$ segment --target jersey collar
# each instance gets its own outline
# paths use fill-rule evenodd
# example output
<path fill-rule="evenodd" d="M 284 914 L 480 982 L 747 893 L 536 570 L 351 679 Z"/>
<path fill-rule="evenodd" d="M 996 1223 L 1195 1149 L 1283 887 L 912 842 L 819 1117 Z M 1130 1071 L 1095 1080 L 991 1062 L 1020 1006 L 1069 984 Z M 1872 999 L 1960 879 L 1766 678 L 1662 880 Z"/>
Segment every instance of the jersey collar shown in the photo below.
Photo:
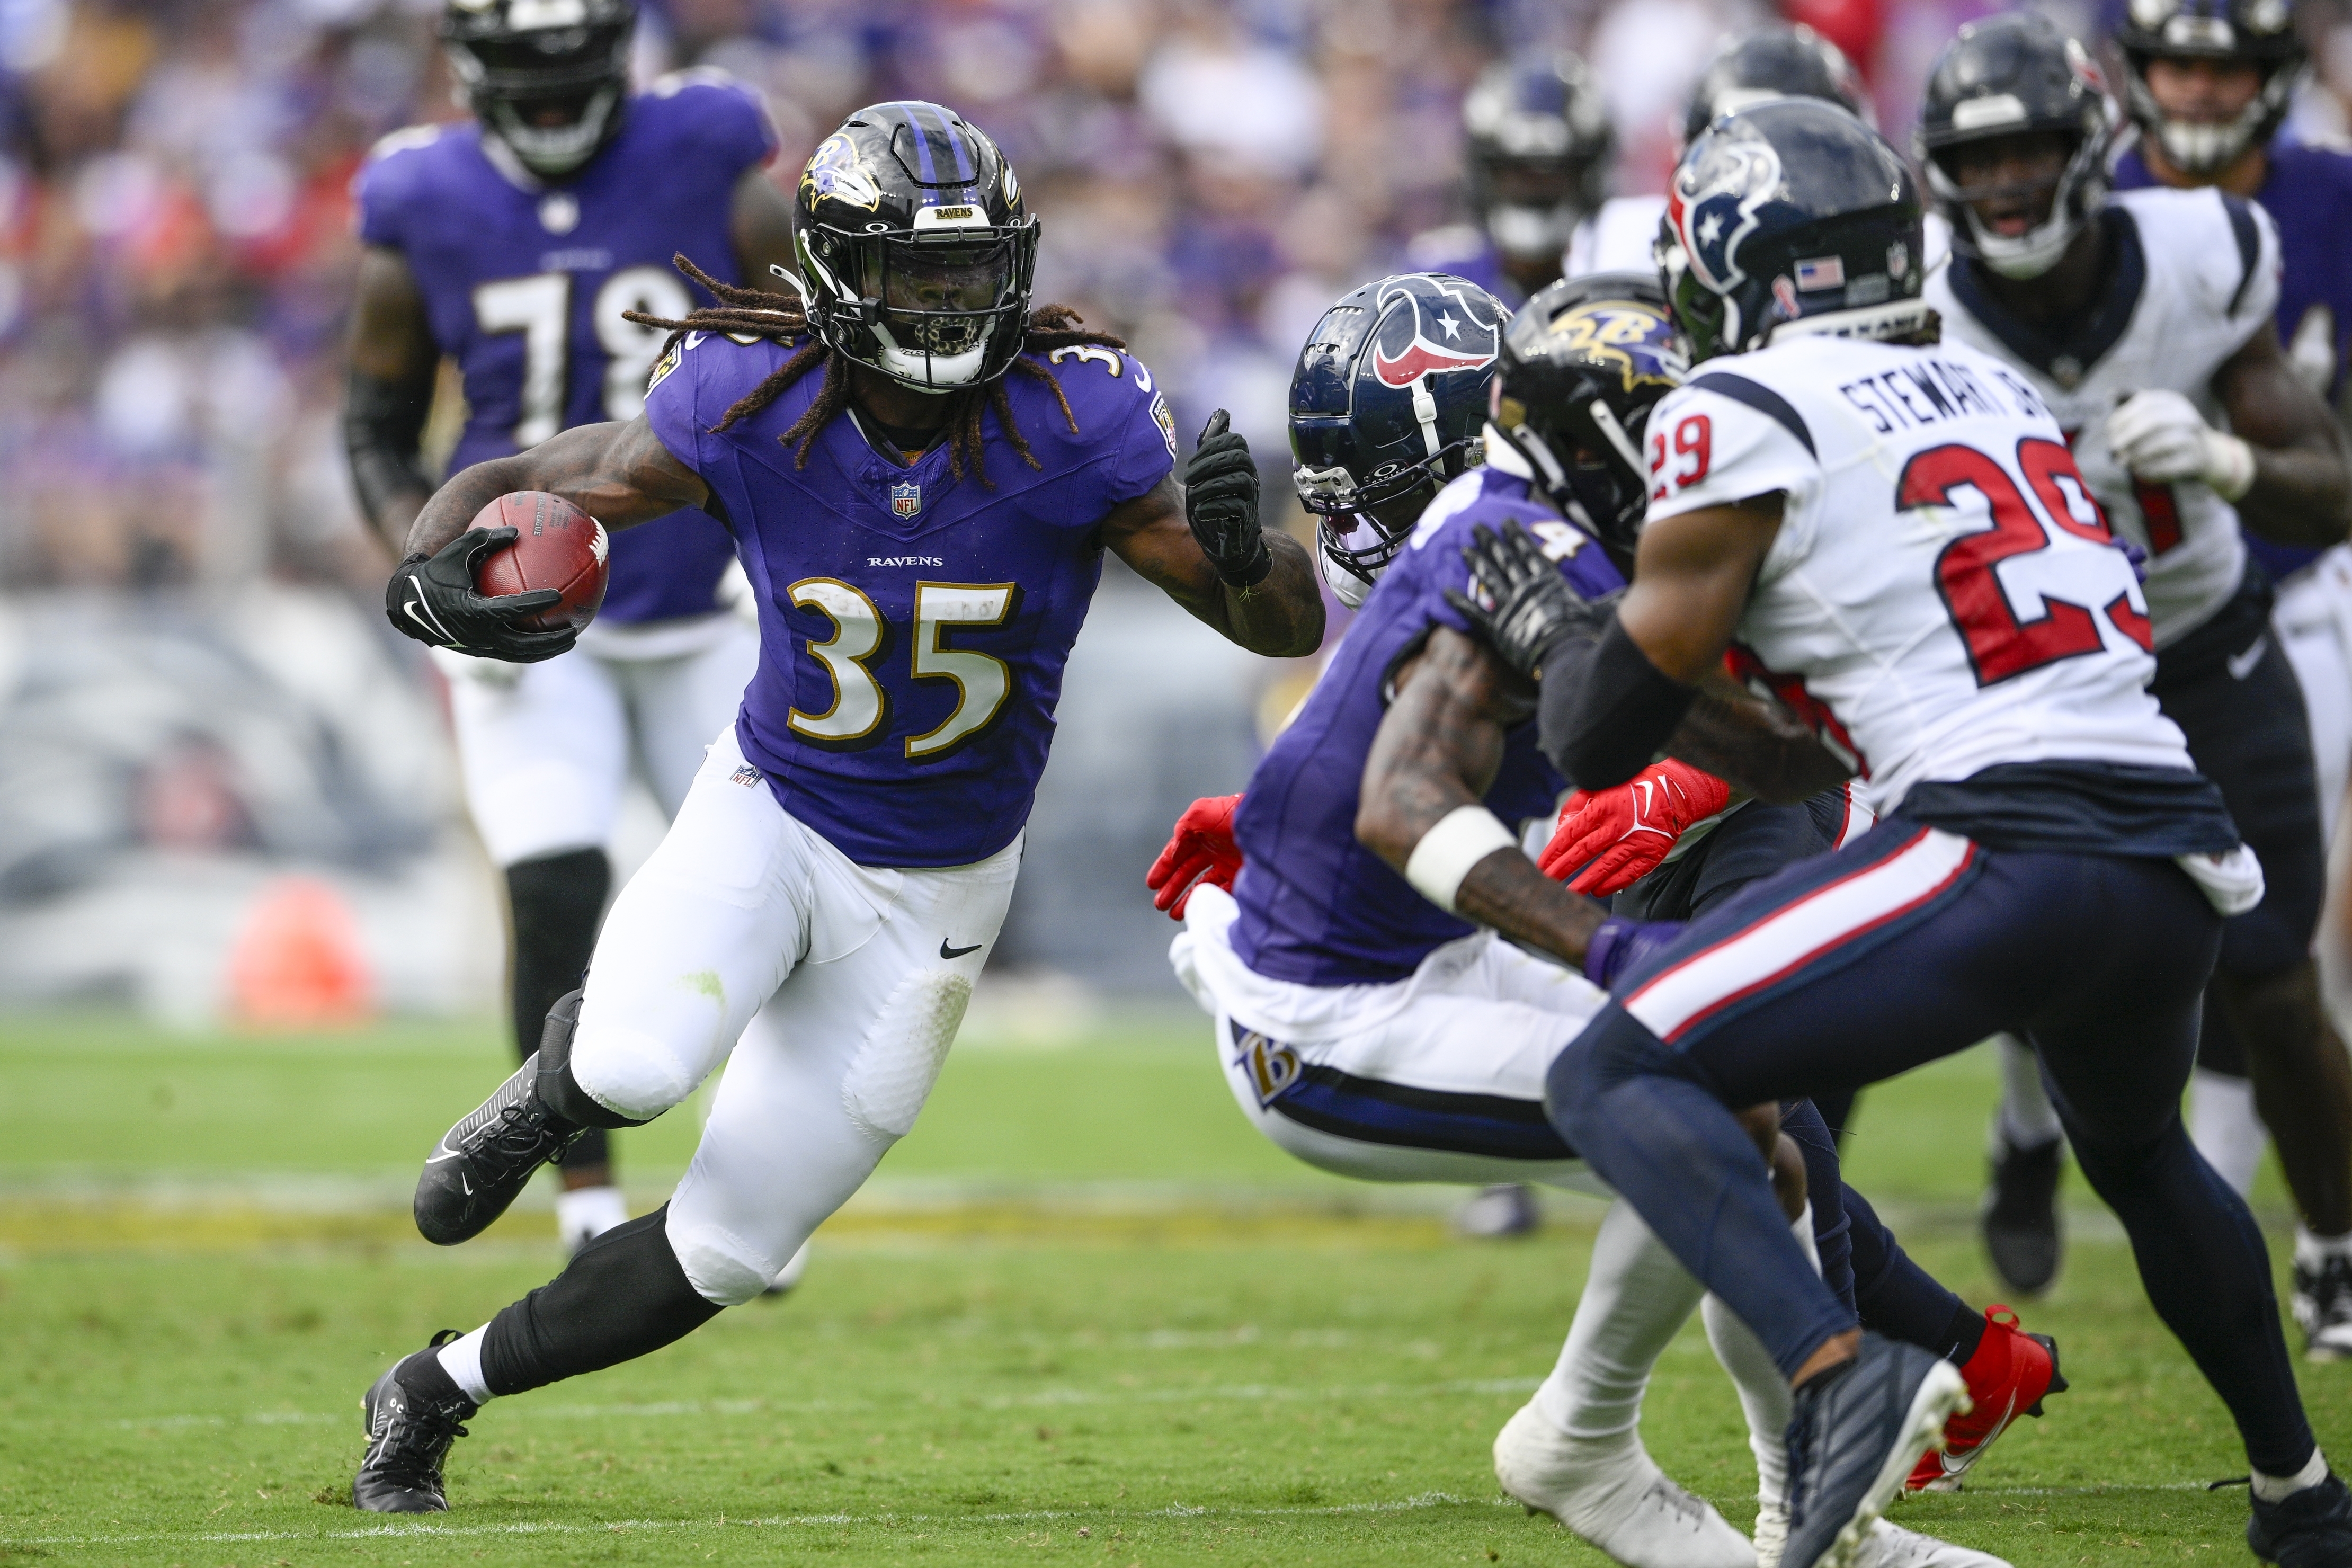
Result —
<path fill-rule="evenodd" d="M 2146 286 L 2146 257 L 2135 223 L 2126 208 L 2110 205 L 2098 214 L 2109 247 L 2110 267 L 2097 307 L 2062 336 L 2011 315 L 1981 288 L 1973 260 L 1954 257 L 1949 286 L 1961 305 L 2021 360 L 2070 392 L 2123 337 Z"/>

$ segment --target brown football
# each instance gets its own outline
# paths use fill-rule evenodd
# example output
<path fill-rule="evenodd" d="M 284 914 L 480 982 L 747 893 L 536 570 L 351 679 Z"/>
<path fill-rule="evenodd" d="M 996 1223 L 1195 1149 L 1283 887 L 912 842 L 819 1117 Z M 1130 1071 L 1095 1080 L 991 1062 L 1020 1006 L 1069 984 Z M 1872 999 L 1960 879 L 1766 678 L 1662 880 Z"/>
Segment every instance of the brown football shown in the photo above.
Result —
<path fill-rule="evenodd" d="M 515 528 L 520 537 L 480 559 L 476 571 L 477 591 L 488 597 L 551 588 L 563 595 L 562 602 L 515 624 L 529 631 L 585 627 L 602 604 L 608 584 L 608 539 L 604 526 L 570 501 L 548 492 L 522 491 L 501 496 L 476 514 L 472 529 Z"/>

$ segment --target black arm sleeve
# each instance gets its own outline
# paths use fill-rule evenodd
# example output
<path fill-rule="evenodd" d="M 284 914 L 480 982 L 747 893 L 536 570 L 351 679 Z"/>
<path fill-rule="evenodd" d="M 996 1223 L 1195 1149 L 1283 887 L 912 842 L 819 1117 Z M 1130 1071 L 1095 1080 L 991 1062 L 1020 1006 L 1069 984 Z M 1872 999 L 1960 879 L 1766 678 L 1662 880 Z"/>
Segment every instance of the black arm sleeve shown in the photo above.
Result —
<path fill-rule="evenodd" d="M 1572 637 L 1547 659 L 1540 682 L 1539 738 L 1541 749 L 1567 780 L 1584 789 L 1601 789 L 1624 782 L 1648 764 L 1670 739 L 1697 695 L 1697 688 L 1675 682 L 1657 669 L 1613 616 L 1597 645 Z"/>
<path fill-rule="evenodd" d="M 421 438 L 431 404 L 432 384 L 429 379 L 418 386 L 401 385 L 354 370 L 348 375 L 343 429 L 355 489 L 368 520 L 381 529 L 384 524 L 386 509 L 405 496 L 429 495 L 434 488 L 417 465 Z M 404 528 L 408 519 L 396 520 Z"/>

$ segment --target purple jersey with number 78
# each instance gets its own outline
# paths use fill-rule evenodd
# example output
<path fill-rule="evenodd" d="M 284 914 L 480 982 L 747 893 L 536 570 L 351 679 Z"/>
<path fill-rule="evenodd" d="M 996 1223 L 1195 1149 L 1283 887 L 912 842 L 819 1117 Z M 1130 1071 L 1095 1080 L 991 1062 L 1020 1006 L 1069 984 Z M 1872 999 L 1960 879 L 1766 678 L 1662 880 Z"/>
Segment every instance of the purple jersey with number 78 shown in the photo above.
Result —
<path fill-rule="evenodd" d="M 683 249 L 722 281 L 740 282 L 729 231 L 733 188 L 741 175 L 774 155 L 775 135 L 755 94 L 716 71 L 694 70 L 668 77 L 627 102 L 618 135 L 572 177 L 554 183 L 533 176 L 474 121 L 412 128 L 383 139 L 354 181 L 361 239 L 402 252 L 425 299 L 434 341 L 461 371 L 469 416 L 448 471 L 528 447 L 572 425 L 635 418 L 665 334 L 624 320 L 624 310 L 681 318 L 696 304 L 670 258 Z M 709 614 L 719 608 L 715 591 L 735 551 L 723 528 L 701 512 L 684 512 L 614 536 L 602 622 L 627 624 Z"/>

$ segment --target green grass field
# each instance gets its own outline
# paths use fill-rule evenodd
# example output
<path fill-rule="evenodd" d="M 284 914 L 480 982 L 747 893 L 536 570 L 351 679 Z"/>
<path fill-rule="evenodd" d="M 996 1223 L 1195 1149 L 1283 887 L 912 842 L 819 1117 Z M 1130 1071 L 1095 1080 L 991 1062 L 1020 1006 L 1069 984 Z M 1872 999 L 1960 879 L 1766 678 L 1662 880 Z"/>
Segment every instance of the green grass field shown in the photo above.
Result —
<path fill-rule="evenodd" d="M 1069 1049 L 960 1047 L 922 1122 L 866 1193 L 821 1233 L 808 1280 L 792 1299 L 742 1307 L 656 1357 L 487 1408 L 453 1457 L 450 1515 L 387 1524 L 348 1509 L 360 1390 L 434 1327 L 470 1325 L 554 1270 L 544 1193 L 467 1248 L 431 1249 L 407 1227 L 406 1190 L 431 1139 L 505 1069 L 489 1028 L 401 1025 L 325 1038 L 186 1038 L 110 1019 L 0 1020 L 0 1562 L 210 1564 L 898 1562 L 1129 1563 L 1601 1563 L 1598 1554 L 1499 1499 L 1486 1458 L 1491 1435 L 1549 1365 L 1574 1305 L 1598 1206 L 1561 1198 L 1538 1237 L 1503 1245 L 1451 1238 L 1444 1192 L 1376 1189 L 1318 1176 L 1257 1140 L 1232 1107 L 1197 1023 L 1166 1015 L 1116 1021 Z M 2244 1493 L 2203 1489 L 2244 1470 L 2223 1411 L 2147 1311 L 2111 1221 L 2077 1208 L 2068 1271 L 2028 1321 L 2059 1335 L 2075 1389 L 2002 1441 L 1967 1493 L 1905 1504 L 1898 1521 L 2035 1565 L 2243 1561 Z M 1852 1149 L 1853 1171 L 1927 1264 L 1973 1301 L 1991 1291 L 1968 1223 L 1992 1082 L 1989 1062 L 1970 1056 L 1874 1091 Z M 1644 1433 L 1662 1464 L 1743 1523 L 1753 1482 L 1733 1398 L 1694 1325 L 1667 1354 L 1648 1403 Z M 624 1143 L 635 1198 L 650 1207 L 690 1151 L 693 1120 L 682 1111 Z M 2323 1441 L 2352 1445 L 2352 1367 L 2308 1367 L 2304 1378 Z"/>

